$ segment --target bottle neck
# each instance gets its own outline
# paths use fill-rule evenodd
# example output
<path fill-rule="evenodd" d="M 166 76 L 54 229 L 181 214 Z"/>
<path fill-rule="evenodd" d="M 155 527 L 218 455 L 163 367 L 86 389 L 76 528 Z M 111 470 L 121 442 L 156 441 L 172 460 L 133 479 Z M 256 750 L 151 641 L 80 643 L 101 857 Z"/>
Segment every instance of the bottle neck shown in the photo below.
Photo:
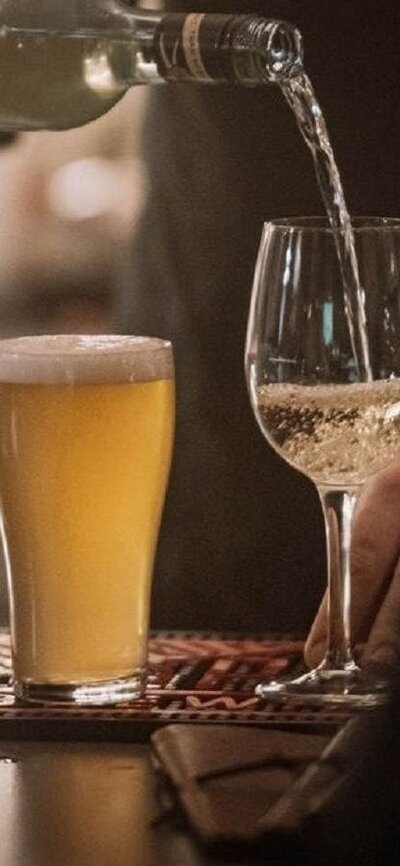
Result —
<path fill-rule="evenodd" d="M 301 65 L 302 55 L 301 36 L 293 26 L 284 22 L 268 20 L 257 16 L 207 13 L 170 13 L 156 15 L 152 13 L 135 13 L 135 37 L 140 46 L 145 61 L 153 64 L 158 80 L 171 82 L 184 81 L 217 83 L 224 82 L 247 84 L 267 83 L 291 76 Z"/>

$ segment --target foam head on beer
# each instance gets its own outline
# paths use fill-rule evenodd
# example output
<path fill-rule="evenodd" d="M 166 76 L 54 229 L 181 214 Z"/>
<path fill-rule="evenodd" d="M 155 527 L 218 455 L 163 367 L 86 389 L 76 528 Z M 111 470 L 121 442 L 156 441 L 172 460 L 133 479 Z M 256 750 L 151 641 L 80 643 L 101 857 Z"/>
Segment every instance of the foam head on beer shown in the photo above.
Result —
<path fill-rule="evenodd" d="M 115 681 L 140 683 L 145 666 L 152 569 L 171 457 L 174 421 L 174 378 L 172 348 L 168 341 L 144 337 L 98 335 L 29 337 L 0 341 L 0 498 L 10 594 L 10 616 L 14 670 L 17 691 L 26 697 L 72 686 L 83 687 Z"/>
<path fill-rule="evenodd" d="M 51 384 L 62 383 L 68 381 L 87 383 L 148 381 L 154 379 L 173 378 L 173 363 L 170 342 L 156 338 L 125 335 L 50 335 L 37 337 L 31 336 L 0 340 L 0 381 Z"/>

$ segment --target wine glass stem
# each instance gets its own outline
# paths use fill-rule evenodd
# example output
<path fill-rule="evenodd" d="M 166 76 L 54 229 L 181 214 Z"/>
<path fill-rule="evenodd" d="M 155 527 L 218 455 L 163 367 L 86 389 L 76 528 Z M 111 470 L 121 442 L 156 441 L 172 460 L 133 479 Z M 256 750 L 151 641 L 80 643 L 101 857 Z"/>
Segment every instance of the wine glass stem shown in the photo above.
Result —
<path fill-rule="evenodd" d="M 351 597 L 351 575 L 350 560 L 352 519 L 360 488 L 356 486 L 348 489 L 329 488 L 321 485 L 318 489 L 322 505 L 326 529 L 328 584 L 328 619 L 327 652 L 321 667 L 326 670 L 346 671 L 355 666 L 352 650 L 350 613 Z"/>

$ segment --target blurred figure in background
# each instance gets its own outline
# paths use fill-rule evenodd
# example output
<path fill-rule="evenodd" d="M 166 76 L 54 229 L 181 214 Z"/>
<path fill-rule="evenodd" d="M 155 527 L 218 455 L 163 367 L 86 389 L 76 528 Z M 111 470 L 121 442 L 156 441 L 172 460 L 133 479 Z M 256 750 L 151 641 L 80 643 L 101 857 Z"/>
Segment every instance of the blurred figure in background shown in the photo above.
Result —
<path fill-rule="evenodd" d="M 112 296 L 118 271 L 131 239 L 144 194 L 143 166 L 138 154 L 138 136 L 144 105 L 144 91 L 139 89 L 117 105 L 111 113 L 84 127 L 64 132 L 43 132 L 20 135 L 11 147 L 0 150 L 0 334 L 76 330 L 107 330 Z"/>
<path fill-rule="evenodd" d="M 88 126 L 65 132 L 44 132 L 21 134 L 12 142 L 0 140 L 0 306 L 0 337 L 32 333 L 95 332 L 110 330 L 110 313 L 116 284 L 131 246 L 132 238 L 145 193 L 145 174 L 138 150 L 139 135 L 146 93 L 144 87 L 132 92 L 108 114 Z M 0 623 L 7 621 L 7 604 L 4 569 L 0 550 Z"/>
<path fill-rule="evenodd" d="M 320 504 L 310 483 L 282 462 L 268 447 L 257 429 L 246 392 L 242 358 L 253 271 L 263 222 L 273 216 L 322 213 L 322 207 L 309 155 L 280 92 L 274 87 L 251 89 L 183 85 L 152 90 L 142 149 L 150 179 L 145 210 L 135 236 L 132 259 L 121 294 L 117 323 L 122 330 L 167 336 L 174 341 L 177 365 L 178 409 L 175 459 L 161 535 L 154 588 L 154 625 L 158 627 L 306 630 L 325 582 L 325 546 Z M 294 21 L 303 33 L 306 65 L 326 115 L 351 213 L 398 215 L 400 177 L 398 104 L 400 92 L 399 57 L 400 11 L 397 0 L 388 0 L 383 7 L 379 0 L 335 0 L 329 4 L 316 0 L 220 0 L 212 5 L 215 12 L 253 12 Z M 210 11 L 205 1 L 178 0 L 165 4 L 170 11 Z"/>

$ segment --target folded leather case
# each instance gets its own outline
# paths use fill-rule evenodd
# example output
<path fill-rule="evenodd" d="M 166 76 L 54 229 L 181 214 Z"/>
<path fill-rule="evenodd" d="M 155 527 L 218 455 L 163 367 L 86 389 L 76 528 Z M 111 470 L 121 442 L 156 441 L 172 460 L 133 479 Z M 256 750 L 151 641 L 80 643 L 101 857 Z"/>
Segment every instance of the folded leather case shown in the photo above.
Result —
<path fill-rule="evenodd" d="M 216 851 L 235 855 L 241 847 L 255 851 L 275 857 L 274 862 L 293 862 L 306 866 L 395 866 L 400 860 L 400 697 L 388 706 L 379 707 L 352 719 L 332 738 L 318 735 L 231 725 L 171 725 L 157 731 L 151 738 L 154 760 L 174 802 L 199 840 Z"/>
<path fill-rule="evenodd" d="M 159 729 L 151 738 L 154 761 L 166 784 L 172 797 L 199 838 L 208 845 L 216 845 L 252 843 L 265 834 L 265 825 L 270 811 L 311 764 L 317 760 L 330 741 L 328 737 L 318 735 L 226 725 L 184 725 L 178 724 Z M 289 813 L 281 823 L 280 833 L 292 835 L 300 828 L 300 816 Z"/>

